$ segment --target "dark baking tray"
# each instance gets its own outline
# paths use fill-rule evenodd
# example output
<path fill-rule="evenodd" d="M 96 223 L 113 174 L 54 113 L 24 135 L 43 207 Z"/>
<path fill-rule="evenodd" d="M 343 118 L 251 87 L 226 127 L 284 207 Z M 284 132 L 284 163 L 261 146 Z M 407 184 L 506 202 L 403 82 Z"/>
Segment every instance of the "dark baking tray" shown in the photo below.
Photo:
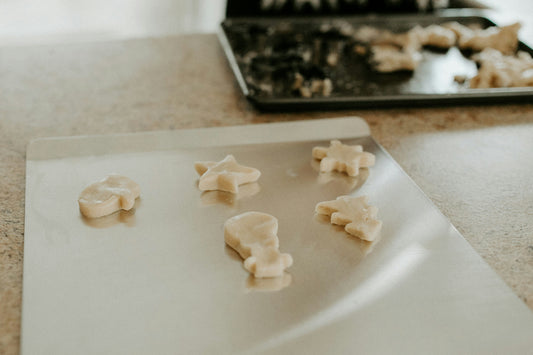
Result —
<path fill-rule="evenodd" d="M 446 10 L 428 15 L 421 14 L 397 15 L 374 15 L 342 17 L 274 18 L 235 18 L 227 19 L 221 24 L 220 40 L 243 94 L 257 107 L 264 110 L 340 109 L 345 108 L 436 105 L 449 104 L 466 104 L 520 102 L 531 102 L 533 95 L 533 88 L 471 89 L 454 81 L 454 75 L 474 76 L 476 72 L 476 64 L 467 58 L 468 54 L 454 47 L 446 51 L 429 49 L 423 49 L 423 61 L 414 72 L 399 72 L 386 74 L 374 72 L 362 58 L 346 52 L 340 56 L 339 62 L 333 70 L 329 67 L 327 74 L 333 82 L 334 90 L 329 97 L 315 96 L 308 99 L 290 91 L 286 82 L 273 85 L 273 91 L 269 93 L 252 84 L 248 78 L 258 74 L 251 65 L 244 64 L 242 58 L 251 50 L 261 50 L 279 42 L 278 28 L 290 26 L 290 37 L 297 33 L 306 40 L 311 42 L 322 25 L 337 27 L 342 23 L 348 23 L 355 27 L 365 25 L 388 29 L 395 32 L 403 32 L 417 25 L 425 26 L 452 21 L 485 28 L 496 24 L 488 18 L 486 10 L 462 10 Z M 521 41 L 518 48 L 533 55 L 533 49 Z M 287 41 L 281 40 L 280 52 L 287 48 Z"/>

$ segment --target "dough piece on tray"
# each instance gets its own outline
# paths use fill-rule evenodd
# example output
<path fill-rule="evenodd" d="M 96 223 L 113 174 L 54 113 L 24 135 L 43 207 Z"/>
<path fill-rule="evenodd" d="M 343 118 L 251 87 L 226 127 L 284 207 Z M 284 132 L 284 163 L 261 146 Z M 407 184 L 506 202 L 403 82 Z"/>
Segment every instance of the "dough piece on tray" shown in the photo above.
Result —
<path fill-rule="evenodd" d="M 330 147 L 314 147 L 312 151 L 313 158 L 320 160 L 320 172 L 329 172 L 335 170 L 341 172 L 345 172 L 350 176 L 358 176 L 360 168 L 373 166 L 375 163 L 375 157 L 373 154 L 363 151 L 363 147 L 360 145 L 351 146 L 343 144 L 338 140 L 332 140 L 330 143 Z"/>
<path fill-rule="evenodd" d="M 366 241 L 375 241 L 379 235 L 383 223 L 377 219 L 378 208 L 368 205 L 368 196 L 355 197 L 349 196 L 339 196 L 336 200 L 321 202 L 316 205 L 315 209 L 316 213 L 329 216 L 331 217 L 331 223 L 338 225 L 345 226 L 345 231 L 350 234 Z"/>
<path fill-rule="evenodd" d="M 422 46 L 429 46 L 443 48 L 450 48 L 454 46 L 457 40 L 456 35 L 453 31 L 449 29 L 442 26 L 436 25 L 431 25 L 424 28 L 418 26 L 412 29 L 410 32 L 416 33 L 419 41 Z"/>
<path fill-rule="evenodd" d="M 85 217 L 92 218 L 96 218 L 108 215 L 122 209 L 129 210 L 133 208 L 135 201 L 140 195 L 140 189 L 139 185 L 127 177 L 115 174 L 111 174 L 102 180 L 92 184 L 85 188 L 81 193 L 78 200 L 80 211 Z"/>
<path fill-rule="evenodd" d="M 382 36 L 384 30 L 371 26 L 365 25 L 360 27 L 359 27 L 352 36 L 355 41 L 362 43 L 372 43 Z"/>
<path fill-rule="evenodd" d="M 414 71 L 418 66 L 422 59 L 421 53 L 415 50 L 411 50 L 409 49 L 405 50 L 396 46 L 387 44 L 379 44 L 370 46 L 370 63 L 377 72 L 388 73 L 399 71 Z"/>
<path fill-rule="evenodd" d="M 476 76 L 470 79 L 470 88 L 488 88 L 511 87 L 522 87 L 533 86 L 533 59 L 529 53 L 521 51 L 514 55 L 507 56 L 492 48 L 488 48 L 473 56 L 472 59 L 479 63 L 480 67 Z"/>
<path fill-rule="evenodd" d="M 382 29 L 365 25 L 360 27 L 353 36 L 353 38 L 356 42 L 371 45 L 391 45 L 399 48 L 417 50 L 420 48 L 420 31 L 419 33 L 420 27 L 416 27 L 416 31 L 412 30 L 405 32 L 395 33 L 385 29 Z"/>
<path fill-rule="evenodd" d="M 422 59 L 421 50 L 423 46 L 430 46 L 444 48 L 449 48 L 455 45 L 456 41 L 456 36 L 453 30 L 437 25 L 432 25 L 424 28 L 417 26 L 406 32 L 400 33 L 394 33 L 390 31 L 373 28 L 368 26 L 364 26 L 359 29 L 354 36 L 357 42 L 369 44 L 370 52 L 369 62 L 376 71 L 387 73 L 404 70 L 413 71 L 417 68 Z M 359 43 L 353 49 L 358 53 L 366 53 Z"/>
<path fill-rule="evenodd" d="M 455 22 L 450 22 L 443 24 L 443 26 L 453 31 L 457 35 L 459 48 L 464 49 L 470 49 L 476 51 L 481 51 L 486 48 L 492 48 L 498 50 L 504 54 L 511 54 L 515 52 L 518 46 L 518 32 L 521 27 L 521 23 L 515 23 L 507 26 L 499 27 L 494 26 L 483 29 L 473 29 Z"/>
<path fill-rule="evenodd" d="M 238 164 L 233 155 L 229 155 L 219 162 L 208 161 L 202 162 L 196 162 L 194 165 L 195 169 L 200 176 L 198 188 L 203 191 L 217 190 L 230 192 L 234 193 L 238 193 L 238 186 L 244 184 L 254 182 L 258 180 L 261 174 L 259 170 L 254 168 L 248 167 Z"/>
<path fill-rule="evenodd" d="M 405 32 L 399 33 L 394 33 L 388 30 L 365 26 L 360 27 L 354 34 L 353 38 L 356 42 L 353 50 L 360 55 L 364 55 L 369 52 L 369 64 L 378 72 L 388 73 L 405 70 L 414 71 L 422 60 L 421 50 L 423 46 L 429 46 L 443 48 L 450 48 L 456 44 L 462 49 L 470 49 L 476 51 L 480 51 L 486 48 L 494 48 L 505 54 L 511 54 L 516 51 L 518 44 L 518 31 L 521 26 L 518 22 L 509 26 L 499 27 L 494 26 L 484 29 L 473 29 L 456 22 L 449 22 L 442 25 L 432 25 L 425 27 L 417 26 Z"/>
<path fill-rule="evenodd" d="M 226 244 L 236 250 L 244 260 L 244 267 L 257 278 L 278 277 L 283 275 L 285 269 L 291 266 L 293 262 L 292 255 L 279 252 L 279 240 L 277 236 L 278 226 L 278 222 L 276 218 L 268 214 L 259 212 L 245 212 L 245 213 L 235 216 L 227 220 L 224 225 L 224 237 Z"/>
<path fill-rule="evenodd" d="M 456 36 L 453 30 L 437 25 L 431 25 L 424 28 L 420 26 L 415 27 L 406 32 L 398 33 L 394 33 L 388 30 L 380 29 L 368 26 L 364 26 L 360 27 L 353 37 L 358 44 L 354 48 L 355 52 L 364 54 L 361 44 L 369 45 L 374 55 L 370 60 L 376 70 L 384 72 L 388 72 L 400 70 L 414 70 L 418 64 L 421 58 L 420 53 L 422 46 L 430 46 L 444 48 L 449 48 L 455 45 L 456 41 Z"/>
<path fill-rule="evenodd" d="M 309 98 L 313 96 L 313 94 L 319 94 L 325 97 L 330 96 L 333 89 L 332 81 L 328 78 L 321 79 L 317 78 L 313 78 L 308 80 L 301 74 L 298 72 L 294 74 L 294 79 L 292 84 L 291 89 L 298 92 L 301 96 L 305 98 Z"/>
<path fill-rule="evenodd" d="M 420 27 L 416 27 L 417 30 L 411 30 L 406 32 L 400 33 L 393 33 L 387 30 L 384 30 L 381 35 L 373 41 L 372 40 L 372 45 L 389 45 L 397 47 L 405 51 L 409 51 L 414 52 L 420 50 L 421 46 Z"/>

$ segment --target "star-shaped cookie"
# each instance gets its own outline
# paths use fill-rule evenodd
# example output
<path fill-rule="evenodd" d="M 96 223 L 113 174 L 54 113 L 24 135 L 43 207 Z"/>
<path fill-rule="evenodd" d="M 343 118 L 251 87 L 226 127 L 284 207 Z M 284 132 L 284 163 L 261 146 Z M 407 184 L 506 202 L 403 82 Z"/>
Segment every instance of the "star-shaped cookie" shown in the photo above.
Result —
<path fill-rule="evenodd" d="M 312 151 L 312 156 L 316 159 L 320 160 L 320 172 L 329 172 L 335 170 L 341 172 L 345 172 L 350 176 L 357 176 L 359 173 L 359 168 L 373 166 L 375 163 L 375 157 L 373 154 L 363 151 L 363 147 L 360 145 L 351 146 L 343 144 L 337 140 L 332 140 L 330 143 L 330 147 L 314 147 Z"/>
<path fill-rule="evenodd" d="M 261 174 L 259 170 L 238 164 L 236 160 L 232 155 L 228 155 L 222 160 L 218 162 L 207 161 L 203 162 L 196 162 L 194 165 L 195 169 L 200 176 L 198 188 L 203 191 L 216 190 L 225 191 L 237 194 L 239 185 L 257 181 Z"/>
<path fill-rule="evenodd" d="M 355 197 L 349 196 L 339 196 L 336 200 L 321 202 L 316 205 L 315 211 L 320 214 L 331 216 L 331 223 L 338 225 L 345 226 L 345 231 L 350 234 L 366 241 L 374 241 L 378 237 L 383 223 L 377 219 L 378 208 L 368 205 L 368 196 Z"/>

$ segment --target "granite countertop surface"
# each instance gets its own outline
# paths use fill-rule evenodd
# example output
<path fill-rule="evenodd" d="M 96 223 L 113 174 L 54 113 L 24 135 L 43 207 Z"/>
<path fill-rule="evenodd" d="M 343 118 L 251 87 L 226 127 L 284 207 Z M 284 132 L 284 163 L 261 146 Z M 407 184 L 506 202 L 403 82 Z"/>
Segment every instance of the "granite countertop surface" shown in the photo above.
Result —
<path fill-rule="evenodd" d="M 378 109 L 299 113 L 260 113 L 248 104 L 239 90 L 215 35 L 189 35 L 172 37 L 123 41 L 45 46 L 0 48 L 0 234 L 0 354 L 18 354 L 20 333 L 25 197 L 25 154 L 28 141 L 40 137 L 103 134 L 250 124 L 358 115 L 366 119 L 375 138 L 414 180 L 482 257 L 533 311 L 533 191 L 531 187 L 533 171 L 533 104 L 422 108 Z"/>

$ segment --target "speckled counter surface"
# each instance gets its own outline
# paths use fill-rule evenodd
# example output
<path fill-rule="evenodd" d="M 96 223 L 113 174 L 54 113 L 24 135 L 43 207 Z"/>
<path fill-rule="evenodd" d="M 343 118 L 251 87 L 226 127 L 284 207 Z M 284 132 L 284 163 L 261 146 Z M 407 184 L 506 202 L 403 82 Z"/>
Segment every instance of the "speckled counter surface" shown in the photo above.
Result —
<path fill-rule="evenodd" d="M 24 224 L 25 155 L 27 142 L 38 137 L 117 133 L 248 124 L 357 115 L 366 119 L 376 140 L 383 145 L 429 197 L 451 221 L 475 249 L 529 307 L 533 309 L 533 161 L 533 104 L 518 105 L 346 111 L 299 113 L 260 113 L 253 109 L 240 93 L 215 35 L 192 35 L 188 36 L 74 45 L 0 48 L 0 257 L 0 354 L 15 354 L 19 350 Z"/>

